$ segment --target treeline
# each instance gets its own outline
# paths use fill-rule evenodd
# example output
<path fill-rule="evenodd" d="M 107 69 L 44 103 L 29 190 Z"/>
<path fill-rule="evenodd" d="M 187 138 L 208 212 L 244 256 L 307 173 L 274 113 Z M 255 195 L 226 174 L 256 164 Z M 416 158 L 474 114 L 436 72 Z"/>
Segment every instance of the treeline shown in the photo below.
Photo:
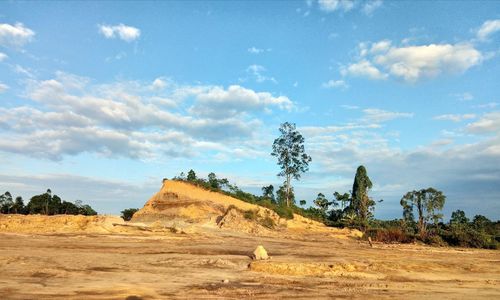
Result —
<path fill-rule="evenodd" d="M 89 205 L 83 204 L 81 200 L 76 200 L 74 203 L 72 202 L 62 200 L 59 196 L 52 194 L 52 192 L 49 188 L 45 193 L 31 197 L 28 203 L 25 205 L 22 197 L 17 196 L 14 200 L 10 192 L 6 192 L 2 195 L 0 195 L 0 213 L 5 214 L 32 214 L 55 215 L 59 214 L 80 215 L 97 215 L 97 212 Z"/>

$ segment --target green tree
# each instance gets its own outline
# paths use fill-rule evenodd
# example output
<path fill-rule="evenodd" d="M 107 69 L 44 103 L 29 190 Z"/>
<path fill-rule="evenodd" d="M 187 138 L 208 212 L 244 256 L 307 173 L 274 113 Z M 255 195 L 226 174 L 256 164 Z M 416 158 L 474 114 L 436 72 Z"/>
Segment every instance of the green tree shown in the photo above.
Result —
<path fill-rule="evenodd" d="M 123 209 L 125 210 L 121 211 L 121 217 L 126 221 L 130 221 L 135 213 L 140 209 L 134 208 L 129 208 L 127 209 Z"/>
<path fill-rule="evenodd" d="M 304 138 L 296 129 L 296 125 L 291 123 L 286 122 L 280 125 L 279 131 L 282 134 L 274 140 L 273 147 L 272 156 L 276 156 L 278 159 L 278 164 L 282 171 L 277 175 L 285 178 L 285 198 L 287 207 L 290 207 L 291 203 L 291 180 L 293 179 L 300 180 L 301 174 L 308 171 L 308 165 L 312 160 L 310 156 L 305 153 Z"/>
<path fill-rule="evenodd" d="M 196 175 L 195 171 L 191 169 L 192 170 L 189 170 L 187 177 L 187 181 L 191 181 L 192 182 L 196 181 L 197 178 Z"/>
<path fill-rule="evenodd" d="M 374 208 L 375 202 L 368 196 L 368 192 L 372 187 L 372 183 L 370 179 L 367 174 L 366 168 L 362 165 L 357 168 L 352 189 L 351 208 L 355 213 L 358 219 L 364 227 L 367 223 L 368 218 L 372 216 L 371 210 Z"/>
<path fill-rule="evenodd" d="M 302 206 L 306 205 L 306 200 L 301 200 L 300 199 L 299 204 Z"/>
<path fill-rule="evenodd" d="M 217 190 L 220 189 L 219 181 L 215 173 L 212 172 L 208 174 L 208 183 L 210 187 Z"/>
<path fill-rule="evenodd" d="M 25 209 L 24 204 L 24 202 L 21 196 L 17 196 L 15 200 L 12 208 L 12 212 L 18 214 L 23 214 Z"/>
<path fill-rule="evenodd" d="M 5 214 L 9 214 L 14 204 L 11 193 L 8 191 L 7 191 L 2 195 L 0 195 L 0 212 Z"/>
<path fill-rule="evenodd" d="M 276 201 L 274 193 L 274 187 L 271 183 L 271 185 L 262 187 L 263 197 L 264 199 L 268 200 L 272 203 L 276 203 Z"/>
<path fill-rule="evenodd" d="M 287 200 L 287 191 L 286 184 L 283 184 L 276 192 L 276 196 L 277 204 L 280 206 L 287 206 L 287 203 L 295 204 L 295 198 L 294 191 L 293 187 L 290 187 Z"/>
<path fill-rule="evenodd" d="M 328 201 L 328 200 L 323 193 L 318 193 L 317 198 L 312 202 L 325 214 L 328 209 L 328 208 L 332 203 Z"/>
<path fill-rule="evenodd" d="M 462 210 L 457 210 L 453 212 L 452 213 L 450 220 L 450 225 L 466 225 L 469 223 L 469 219 L 466 216 L 464 211 Z"/>
<path fill-rule="evenodd" d="M 409 192 L 402 197 L 400 203 L 403 208 L 403 215 L 406 221 L 413 221 L 414 216 L 413 213 L 415 208 L 417 209 L 418 219 L 416 223 L 419 234 L 423 239 L 427 234 L 427 226 L 430 221 L 433 221 L 435 225 L 442 218 L 442 214 L 437 211 L 441 211 L 445 203 L 446 197 L 442 192 L 430 187 L 426 189 L 422 189 L 418 191 L 413 191 Z"/>

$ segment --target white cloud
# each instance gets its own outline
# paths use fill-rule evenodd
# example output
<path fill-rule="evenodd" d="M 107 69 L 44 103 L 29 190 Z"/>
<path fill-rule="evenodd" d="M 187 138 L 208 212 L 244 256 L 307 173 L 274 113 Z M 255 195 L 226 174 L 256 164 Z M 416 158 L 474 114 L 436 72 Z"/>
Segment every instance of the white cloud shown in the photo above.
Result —
<path fill-rule="evenodd" d="M 348 105 L 344 104 L 345 105 L 340 105 L 342 108 L 350 110 L 354 110 L 359 109 L 359 106 L 352 105 Z"/>
<path fill-rule="evenodd" d="M 9 87 L 7 85 L 0 82 L 0 93 L 2 93 L 8 89 Z"/>
<path fill-rule="evenodd" d="M 498 106 L 499 104 L 496 102 L 488 102 L 490 103 L 486 103 L 473 106 L 473 108 L 485 109 L 484 108 L 492 109 Z"/>
<path fill-rule="evenodd" d="M 375 10 L 381 7 L 383 3 L 383 1 L 381 0 L 371 0 L 373 1 L 368 1 L 363 5 L 362 9 L 363 13 L 369 16 L 371 16 Z"/>
<path fill-rule="evenodd" d="M 9 57 L 4 53 L 0 52 L 0 62 L 1 62 Z"/>
<path fill-rule="evenodd" d="M 484 114 L 480 119 L 475 122 L 471 123 L 467 125 L 466 130 L 471 133 L 476 133 L 480 134 L 485 133 L 494 133 L 499 136 L 500 130 L 500 112 L 496 111 L 497 112 L 492 112 Z"/>
<path fill-rule="evenodd" d="M 458 100 L 463 101 L 469 101 L 474 99 L 474 97 L 471 93 L 467 92 L 463 92 L 465 93 L 457 93 L 452 96 L 455 96 Z"/>
<path fill-rule="evenodd" d="M 386 52 L 378 55 L 374 58 L 374 62 L 388 70 L 391 75 L 401 78 L 409 82 L 415 82 L 424 78 L 432 78 L 444 73 L 453 74 L 461 73 L 482 62 L 482 54 L 474 48 L 472 44 L 467 43 L 465 44 L 434 44 L 419 46 L 392 47 Z"/>
<path fill-rule="evenodd" d="M 271 50 L 270 48 L 266 49 L 258 48 L 254 46 L 251 46 L 253 47 L 247 49 L 248 52 L 252 54 L 260 54 L 266 52 L 270 52 Z"/>
<path fill-rule="evenodd" d="M 35 35 L 34 31 L 26 27 L 21 23 L 17 23 L 14 25 L 4 23 L 0 25 L 0 46 L 10 47 L 11 46 L 16 47 L 20 47 L 27 43 L 31 41 Z"/>
<path fill-rule="evenodd" d="M 197 100 L 194 106 L 189 109 L 193 113 L 199 115 L 218 118 L 222 116 L 235 116 L 244 112 L 266 109 L 271 106 L 275 106 L 282 110 L 291 111 L 294 107 L 293 102 L 288 98 L 284 96 L 275 97 L 266 92 L 256 92 L 252 90 L 244 88 L 238 85 L 233 85 L 225 89 L 221 87 L 213 87 L 205 92 L 196 95 Z"/>
<path fill-rule="evenodd" d="M 131 42 L 139 38 L 141 34 L 140 29 L 122 24 L 112 26 L 108 25 L 99 25 L 98 27 L 101 34 L 108 39 L 113 38 L 119 38 L 127 42 Z"/>
<path fill-rule="evenodd" d="M 414 114 L 412 113 L 395 112 L 379 109 L 373 108 L 363 109 L 364 117 L 363 115 L 363 120 L 365 120 L 369 122 L 373 122 L 378 123 L 392 120 L 400 118 L 412 118 Z"/>
<path fill-rule="evenodd" d="M 343 80 L 329 80 L 329 81 L 322 84 L 322 87 L 327 88 L 341 88 L 345 89 L 349 87 L 348 86 L 347 83 Z"/>
<path fill-rule="evenodd" d="M 499 31 L 500 31 L 500 19 L 495 19 L 497 20 L 491 20 L 485 21 L 476 34 L 477 38 L 481 41 L 486 41 L 493 34 Z"/>
<path fill-rule="evenodd" d="M 414 83 L 423 79 L 433 78 L 443 74 L 457 74 L 462 73 L 472 67 L 481 63 L 484 59 L 483 55 L 470 43 L 454 44 L 435 44 L 416 46 L 392 46 L 391 40 L 383 40 L 376 43 L 372 43 L 370 48 L 367 43 L 359 43 L 358 48 L 360 57 L 357 61 L 346 66 L 341 67 L 340 71 L 343 76 L 348 75 L 364 77 L 376 80 L 385 79 L 390 75 L 408 82 Z"/>
<path fill-rule="evenodd" d="M 254 64 L 249 66 L 246 70 L 246 72 L 252 75 L 258 83 L 261 83 L 266 81 L 270 81 L 277 84 L 277 80 L 273 77 L 264 75 L 263 73 L 267 72 L 266 68 L 265 67 L 261 65 Z"/>
<path fill-rule="evenodd" d="M 476 118 L 476 115 L 474 114 L 442 114 L 444 115 L 439 115 L 434 117 L 433 119 L 436 120 L 447 121 L 460 122 L 462 121 Z"/>
<path fill-rule="evenodd" d="M 371 53 L 375 53 L 386 52 L 390 47 L 392 43 L 390 40 L 383 40 L 372 44 L 370 51 Z"/>
<path fill-rule="evenodd" d="M 255 142 L 252 138 L 264 128 L 257 114 L 271 113 L 276 109 L 288 111 L 294 108 L 293 102 L 285 96 L 274 96 L 267 92 L 258 92 L 236 85 L 227 88 L 207 85 L 179 85 L 172 81 L 161 77 L 152 82 L 129 81 L 106 84 L 92 84 L 90 79 L 60 72 L 56 72 L 55 79 L 41 80 L 30 79 L 25 95 L 29 100 L 37 102 L 36 106 L 27 105 L 9 108 L 0 108 L 0 151 L 58 160 L 68 155 L 75 155 L 85 152 L 106 156 L 114 155 L 140 159 L 154 159 L 165 155 L 171 157 L 200 155 L 204 153 L 224 153 L 230 157 L 242 156 L 234 149 L 243 149 L 255 154 Z"/>
<path fill-rule="evenodd" d="M 351 64 L 346 67 L 341 67 L 341 74 L 344 76 L 349 75 L 357 77 L 366 77 L 370 79 L 378 80 L 382 80 L 387 79 L 388 75 L 383 73 L 377 68 L 368 60 L 361 60 L 361 61 Z"/>
<path fill-rule="evenodd" d="M 333 12 L 337 10 L 341 10 L 345 12 L 349 11 L 354 8 L 354 1 L 350 0 L 318 0 L 318 3 L 320 10 L 327 12 Z"/>

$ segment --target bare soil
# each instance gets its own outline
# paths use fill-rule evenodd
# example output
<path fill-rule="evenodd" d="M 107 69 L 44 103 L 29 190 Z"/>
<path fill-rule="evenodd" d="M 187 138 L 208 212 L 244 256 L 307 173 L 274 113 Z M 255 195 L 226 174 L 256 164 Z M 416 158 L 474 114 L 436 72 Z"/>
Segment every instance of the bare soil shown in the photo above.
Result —
<path fill-rule="evenodd" d="M 195 231 L 188 233 L 134 230 L 106 233 L 90 233 L 85 231 L 56 233 L 0 233 L 0 299 L 242 299 L 246 298 L 267 299 L 329 299 L 333 298 L 418 299 L 500 299 L 500 251 L 478 250 L 454 248 L 439 248 L 417 245 L 394 245 L 374 244 L 373 249 L 365 242 L 352 237 L 344 237 L 312 232 L 286 233 L 270 236 L 261 236 L 221 230 L 217 228 L 206 228 L 202 231 Z M 263 245 L 270 256 L 270 260 L 253 262 L 250 255 L 258 245 Z"/>

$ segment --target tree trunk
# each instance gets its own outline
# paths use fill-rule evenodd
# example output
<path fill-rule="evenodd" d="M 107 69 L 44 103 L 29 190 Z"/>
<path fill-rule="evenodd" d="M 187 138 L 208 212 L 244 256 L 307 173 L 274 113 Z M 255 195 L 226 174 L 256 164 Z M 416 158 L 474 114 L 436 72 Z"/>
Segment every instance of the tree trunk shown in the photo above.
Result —
<path fill-rule="evenodd" d="M 286 201 L 287 207 L 290 207 L 290 174 L 287 174 L 287 182 L 286 186 L 287 184 L 286 191 Z"/>

